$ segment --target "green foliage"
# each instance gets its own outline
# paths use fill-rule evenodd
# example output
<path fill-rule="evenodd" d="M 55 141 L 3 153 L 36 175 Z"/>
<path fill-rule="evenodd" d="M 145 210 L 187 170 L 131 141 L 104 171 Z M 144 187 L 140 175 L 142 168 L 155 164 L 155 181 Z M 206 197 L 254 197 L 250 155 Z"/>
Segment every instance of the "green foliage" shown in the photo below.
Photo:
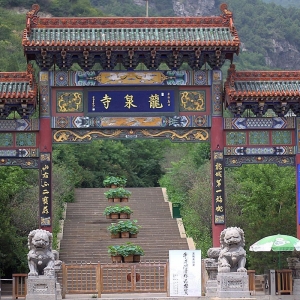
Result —
<path fill-rule="evenodd" d="M 65 210 L 65 203 L 74 201 L 74 183 L 72 174 L 67 166 L 60 166 L 54 164 L 53 166 L 52 183 L 53 181 L 52 189 L 53 195 L 52 200 L 53 218 L 52 216 L 53 222 L 52 221 L 53 230 L 52 228 L 53 236 L 53 249 L 57 249 L 58 243 L 57 238 L 57 234 L 61 231 L 60 224 L 60 219 L 62 221 Z"/>
<path fill-rule="evenodd" d="M 128 242 L 127 243 L 120 246 L 119 253 L 124 257 L 126 257 L 130 255 L 144 255 L 144 251 L 141 246 L 133 244 L 134 243 Z"/>
<path fill-rule="evenodd" d="M 124 187 L 126 185 L 127 179 L 123 177 L 109 176 L 107 176 L 103 181 L 103 186 L 106 187 L 111 187 L 111 185 L 119 186 L 120 187 Z"/>
<path fill-rule="evenodd" d="M 129 221 L 131 220 L 122 220 L 117 223 L 111 223 L 111 225 L 107 228 L 110 233 L 115 235 L 121 232 L 128 232 L 131 234 L 137 234 L 139 231 L 141 227 L 142 226 L 137 224 L 137 220 Z"/>
<path fill-rule="evenodd" d="M 133 212 L 129 206 L 121 206 L 120 211 L 120 213 L 128 214 L 132 214 Z"/>
<path fill-rule="evenodd" d="M 144 251 L 141 246 L 134 244 L 130 242 L 125 243 L 127 244 L 119 245 L 112 245 L 108 246 L 108 254 L 112 256 L 122 255 L 123 256 L 135 255 L 139 255 L 143 256 L 144 255 Z"/>
<path fill-rule="evenodd" d="M 165 146 L 164 142 L 154 140 L 148 141 L 114 141 L 109 140 L 105 141 L 95 141 L 89 144 L 61 145 L 53 147 L 58 151 L 55 156 L 58 164 L 65 162 L 69 162 L 68 167 L 75 176 L 74 178 L 76 187 L 86 188 L 99 187 L 103 187 L 103 180 L 109 176 L 119 177 L 127 179 L 127 186 L 132 187 L 141 187 L 158 186 L 158 180 L 163 173 L 160 163 L 163 159 L 163 154 Z"/>
<path fill-rule="evenodd" d="M 109 189 L 108 191 L 104 192 L 105 197 L 108 198 L 128 198 L 131 194 L 131 192 L 130 191 L 123 188 L 116 188 L 114 189 Z"/>
<path fill-rule="evenodd" d="M 111 0 L 108 2 L 105 0 L 91 0 L 91 4 L 100 9 L 106 14 L 109 15 L 131 17 L 146 16 L 146 0 L 144 5 L 138 5 L 133 2 L 133 0 L 124 0 L 121 2 L 117 0 Z M 149 16 L 174 16 L 173 6 L 171 1 L 167 0 L 149 0 L 149 13 L 148 11 Z"/>
<path fill-rule="evenodd" d="M 273 3 L 277 5 L 280 5 L 286 7 L 300 8 L 300 4 L 299 0 L 262 0 L 263 2 L 268 3 Z"/>
<path fill-rule="evenodd" d="M 120 233 L 120 231 L 118 225 L 115 223 L 111 223 L 110 227 L 109 225 L 107 229 L 112 235 L 116 235 Z"/>
<path fill-rule="evenodd" d="M 26 246 L 27 242 L 27 236 L 21 236 L 24 227 L 19 230 L 17 226 L 19 220 L 15 223 L 13 212 L 16 212 L 16 206 L 22 206 L 21 204 L 22 200 L 19 198 L 15 199 L 15 195 L 23 192 L 26 188 L 30 188 L 30 184 L 27 180 L 27 176 L 32 172 L 28 171 L 25 171 L 17 167 L 1 167 L 0 170 L 0 231 L 0 276 L 8 275 L 11 272 L 23 272 L 26 270 L 27 264 L 26 256 L 27 252 Z"/>
<path fill-rule="evenodd" d="M 112 256 L 122 255 L 121 254 L 121 246 L 119 245 L 112 245 L 108 246 L 108 254 Z"/>
<path fill-rule="evenodd" d="M 53 0 L 47 10 L 47 11 L 55 16 L 60 17 L 76 16 L 77 17 L 89 17 L 93 16 L 95 17 L 99 16 L 103 16 L 102 12 L 90 4 L 90 0 Z"/>
<path fill-rule="evenodd" d="M 118 214 L 120 213 L 121 207 L 120 205 L 117 205 L 113 206 L 109 206 L 104 209 L 103 215 Z"/>
<path fill-rule="evenodd" d="M 177 144 L 173 145 L 166 154 L 168 161 L 168 156 L 172 157 L 172 160 L 177 162 L 171 163 L 171 167 L 168 172 L 164 175 L 160 181 L 161 186 L 167 188 L 168 199 L 172 202 L 181 203 L 181 214 L 187 235 L 193 238 L 199 250 L 200 248 L 205 254 L 211 246 L 211 204 L 210 163 L 208 162 L 209 154 L 209 144 L 201 143 L 199 144 L 179 145 Z"/>
<path fill-rule="evenodd" d="M 110 206 L 106 207 L 103 213 L 105 215 L 109 215 L 113 213 L 119 214 L 120 213 L 130 214 L 133 213 L 133 212 L 129 206 L 123 206 L 116 204 L 118 205 Z"/>
<path fill-rule="evenodd" d="M 295 201 L 296 197 L 295 176 L 295 169 L 290 167 L 279 167 L 275 165 L 247 165 L 242 167 L 235 169 L 230 172 L 233 177 L 234 190 L 231 189 L 230 194 L 227 198 L 227 226 L 238 226 L 244 229 L 246 240 L 246 248 L 249 249 L 249 246 L 263 237 L 280 233 L 289 235 L 296 236 L 296 206 Z M 247 251 L 249 269 L 254 269 L 258 272 L 264 272 L 263 268 L 276 268 L 278 265 L 278 253 L 254 253 Z M 283 267 L 287 267 L 285 257 L 291 253 L 284 253 L 281 258 Z M 262 265 L 262 259 L 264 259 L 264 263 Z"/>

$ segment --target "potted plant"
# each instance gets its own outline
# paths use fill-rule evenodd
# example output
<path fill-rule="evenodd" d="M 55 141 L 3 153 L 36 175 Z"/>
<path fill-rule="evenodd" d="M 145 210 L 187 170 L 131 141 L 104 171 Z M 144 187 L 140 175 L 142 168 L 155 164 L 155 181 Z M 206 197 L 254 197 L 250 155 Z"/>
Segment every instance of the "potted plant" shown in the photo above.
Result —
<path fill-rule="evenodd" d="M 122 256 L 120 252 L 121 246 L 117 245 L 110 245 L 112 246 L 108 246 L 108 254 L 111 256 L 112 262 L 122 262 L 123 257 Z"/>
<path fill-rule="evenodd" d="M 129 230 L 130 236 L 130 238 L 136 238 L 139 231 L 141 227 L 140 225 L 137 225 L 137 220 L 133 220 L 133 221 Z"/>
<path fill-rule="evenodd" d="M 144 251 L 141 246 L 137 245 L 134 245 L 135 247 L 133 259 L 133 262 L 140 262 L 141 256 L 144 256 Z"/>
<path fill-rule="evenodd" d="M 121 202 L 128 202 L 128 200 L 132 193 L 130 191 L 123 188 L 122 189 L 121 191 L 120 189 L 120 194 Z"/>
<path fill-rule="evenodd" d="M 130 242 L 125 243 L 127 244 L 119 245 L 114 245 L 108 246 L 108 253 L 111 257 L 113 262 L 121 262 L 119 261 L 128 262 L 140 262 L 140 257 L 144 255 L 144 251 L 141 246 L 134 244 Z"/>
<path fill-rule="evenodd" d="M 120 219 L 130 219 L 130 216 L 133 212 L 130 208 L 129 206 L 120 206 L 120 210 L 119 215 Z"/>
<path fill-rule="evenodd" d="M 120 236 L 123 238 L 136 237 L 139 230 L 141 226 L 136 224 L 137 222 L 137 220 L 129 221 L 131 220 L 126 220 L 124 221 L 119 221 L 117 224 L 118 228 L 119 226 Z"/>
<path fill-rule="evenodd" d="M 107 176 L 103 181 L 103 185 L 106 187 L 114 188 L 118 187 L 122 187 L 126 185 L 127 179 L 123 177 L 111 176 Z"/>
<path fill-rule="evenodd" d="M 111 224 L 107 229 L 108 229 L 108 230 L 111 234 L 111 238 L 120 238 L 120 230 L 118 224 L 112 223 Z"/>
<path fill-rule="evenodd" d="M 124 202 L 128 202 L 128 199 L 131 194 L 131 192 L 130 191 L 123 188 L 123 187 L 119 187 L 115 189 L 113 195 L 114 195 L 114 199 L 117 198 L 120 200 L 118 201 Z"/>
<path fill-rule="evenodd" d="M 130 230 L 132 223 L 131 221 L 127 220 L 123 221 L 119 221 L 117 225 L 118 225 L 120 233 L 121 238 L 129 238 L 130 236 Z"/>
<path fill-rule="evenodd" d="M 116 205 L 114 206 L 110 206 L 106 207 L 103 213 L 106 217 L 106 218 L 111 219 L 119 219 L 122 208 L 120 205 Z"/>
<path fill-rule="evenodd" d="M 120 246 L 120 253 L 123 257 L 123 261 L 126 263 L 127 262 L 133 262 L 133 260 L 135 248 L 134 244 L 133 244 L 129 242 L 125 244 Z"/>
<path fill-rule="evenodd" d="M 107 198 L 109 202 L 114 202 L 114 200 L 115 190 L 113 189 L 111 189 L 105 192 L 104 193 L 105 197 Z"/>
<path fill-rule="evenodd" d="M 121 200 L 121 190 L 120 192 L 119 188 L 116 188 L 112 189 L 107 190 L 109 191 L 104 192 L 105 197 L 107 198 L 109 202 L 120 202 Z"/>

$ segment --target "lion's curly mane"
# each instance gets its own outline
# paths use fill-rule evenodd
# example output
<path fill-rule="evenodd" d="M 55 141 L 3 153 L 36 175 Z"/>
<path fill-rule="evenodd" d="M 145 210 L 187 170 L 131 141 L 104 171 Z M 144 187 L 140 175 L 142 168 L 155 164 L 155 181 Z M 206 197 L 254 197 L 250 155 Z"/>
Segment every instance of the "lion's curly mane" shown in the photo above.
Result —
<path fill-rule="evenodd" d="M 225 229 L 221 232 L 220 237 L 220 242 L 221 248 L 223 248 L 228 247 L 227 243 L 225 241 L 225 236 L 227 231 L 234 229 L 238 231 L 240 235 L 241 239 L 241 241 L 239 245 L 242 247 L 246 246 L 245 245 L 245 241 L 244 232 L 241 228 L 237 227 L 230 227 Z"/>

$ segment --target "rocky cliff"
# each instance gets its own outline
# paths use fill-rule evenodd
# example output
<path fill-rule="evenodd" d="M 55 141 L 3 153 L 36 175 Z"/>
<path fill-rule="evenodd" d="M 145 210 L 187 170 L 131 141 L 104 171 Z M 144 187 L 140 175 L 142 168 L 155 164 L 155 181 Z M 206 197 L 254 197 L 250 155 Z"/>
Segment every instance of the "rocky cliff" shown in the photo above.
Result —
<path fill-rule="evenodd" d="M 213 0 L 169 0 L 173 2 L 172 3 L 173 9 L 175 16 L 181 16 L 179 17 L 190 16 L 203 16 L 214 15 L 215 13 L 215 1 Z M 145 6 L 145 4 L 147 0 L 133 0 L 133 1 L 136 5 Z M 153 9 L 155 11 L 157 11 L 154 1 L 148 0 L 149 7 Z"/>
<path fill-rule="evenodd" d="M 182 17 L 187 16 L 201 16 L 214 15 L 215 13 L 215 1 L 213 0 L 187 0 L 183 1 L 179 0 L 172 0 L 173 8 L 175 15 Z"/>

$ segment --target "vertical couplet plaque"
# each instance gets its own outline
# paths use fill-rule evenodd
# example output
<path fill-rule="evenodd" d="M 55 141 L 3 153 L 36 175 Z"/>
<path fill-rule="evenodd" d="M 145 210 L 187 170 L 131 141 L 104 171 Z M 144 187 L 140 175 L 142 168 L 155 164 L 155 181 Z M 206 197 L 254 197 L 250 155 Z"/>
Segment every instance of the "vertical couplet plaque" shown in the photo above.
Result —
<path fill-rule="evenodd" d="M 214 151 L 213 154 L 214 163 L 213 166 L 213 182 L 214 204 L 214 223 L 217 224 L 225 224 L 225 208 L 224 187 L 224 173 L 223 152 L 221 151 Z"/>
<path fill-rule="evenodd" d="M 52 225 L 51 222 L 51 209 L 52 205 L 51 196 L 51 173 L 52 175 L 51 166 L 51 153 L 41 153 L 40 158 L 40 167 L 39 171 L 40 171 L 39 177 L 40 187 L 39 186 L 40 194 L 39 208 L 40 210 L 40 227 L 49 227 Z"/>

